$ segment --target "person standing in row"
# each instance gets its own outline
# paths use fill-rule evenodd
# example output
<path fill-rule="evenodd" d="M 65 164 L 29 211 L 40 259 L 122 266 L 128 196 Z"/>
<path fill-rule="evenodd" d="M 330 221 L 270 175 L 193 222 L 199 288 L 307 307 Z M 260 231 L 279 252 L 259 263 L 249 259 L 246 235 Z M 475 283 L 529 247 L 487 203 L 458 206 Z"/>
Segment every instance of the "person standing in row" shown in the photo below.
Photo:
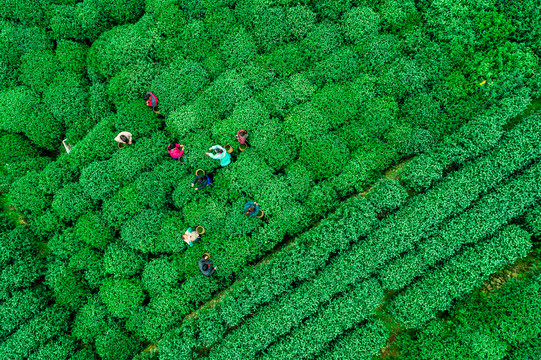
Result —
<path fill-rule="evenodd" d="M 183 156 L 184 152 L 184 145 L 176 144 L 177 143 L 173 144 L 169 144 L 167 148 L 169 153 L 173 159 L 177 160 L 177 158 L 180 162 L 180 160 Z"/>
<path fill-rule="evenodd" d="M 192 227 L 189 227 L 186 231 L 182 236 L 182 239 L 191 247 L 193 247 L 193 244 L 198 241 L 200 237 L 199 233 L 195 230 L 192 230 Z"/>
<path fill-rule="evenodd" d="M 115 141 L 117 141 L 117 145 L 119 149 L 123 148 L 119 145 L 122 143 L 123 144 L 132 144 L 132 135 L 130 132 L 124 131 L 118 134 L 116 138 L 115 136 Z"/>
<path fill-rule="evenodd" d="M 213 267 L 210 261 L 209 262 L 210 256 L 207 252 L 202 257 L 198 262 L 198 265 L 200 270 L 203 274 L 207 276 L 211 276 L 216 270 L 216 267 Z"/>
<path fill-rule="evenodd" d="M 147 106 L 152 107 L 157 107 L 158 103 L 158 99 L 154 94 L 150 92 L 146 92 L 143 97 L 146 102 Z"/>
<path fill-rule="evenodd" d="M 216 159 L 220 160 L 220 165 L 223 167 L 227 166 L 231 161 L 231 156 L 223 147 L 219 145 L 215 145 L 208 149 L 211 150 L 209 151 L 216 150 L 216 154 L 212 154 L 208 152 L 204 153 L 214 159 Z"/>
<path fill-rule="evenodd" d="M 256 217 L 259 212 L 259 204 L 256 202 L 248 202 L 244 205 L 244 209 L 245 215 L 246 215 L 250 217 Z"/>
<path fill-rule="evenodd" d="M 235 137 L 239 142 L 241 144 L 245 144 L 248 136 L 247 131 L 243 129 L 242 129 L 238 131 Z"/>
<path fill-rule="evenodd" d="M 197 182 L 198 186 L 194 188 L 196 189 L 194 190 L 198 190 L 210 185 L 212 182 L 212 178 L 205 174 L 206 175 L 200 175 L 196 176 L 194 180 L 191 185 L 191 187 L 195 187 L 194 186 Z"/>

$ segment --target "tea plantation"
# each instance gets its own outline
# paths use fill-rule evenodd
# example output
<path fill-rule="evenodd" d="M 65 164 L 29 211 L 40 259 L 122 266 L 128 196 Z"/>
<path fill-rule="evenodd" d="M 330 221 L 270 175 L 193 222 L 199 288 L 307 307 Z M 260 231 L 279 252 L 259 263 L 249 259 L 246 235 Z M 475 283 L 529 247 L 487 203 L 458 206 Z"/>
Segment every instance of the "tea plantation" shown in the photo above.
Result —
<path fill-rule="evenodd" d="M 535 0 L 0 0 L 0 275 L 0 360 L 81 360 L 412 359 L 541 359 L 541 110 L 541 8 Z"/>

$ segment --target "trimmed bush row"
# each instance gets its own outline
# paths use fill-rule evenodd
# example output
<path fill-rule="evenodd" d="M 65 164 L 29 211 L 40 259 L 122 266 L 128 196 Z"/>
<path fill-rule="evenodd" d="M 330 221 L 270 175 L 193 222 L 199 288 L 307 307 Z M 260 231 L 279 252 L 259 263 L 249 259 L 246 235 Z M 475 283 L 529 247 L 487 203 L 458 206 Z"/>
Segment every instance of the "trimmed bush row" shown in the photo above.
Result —
<path fill-rule="evenodd" d="M 382 320 L 370 321 L 365 325 L 359 327 L 350 332 L 343 335 L 334 343 L 330 349 L 321 353 L 315 357 L 309 357 L 309 359 L 313 358 L 318 359 L 341 360 L 345 359 L 352 360 L 362 360 L 371 359 L 380 353 L 380 351 L 385 345 L 389 337 L 389 334 Z"/>
<path fill-rule="evenodd" d="M 437 311 L 447 310 L 455 299 L 468 293 L 488 279 L 491 274 L 517 259 L 526 255 L 532 246 L 530 234 L 516 225 L 510 225 L 497 235 L 485 241 L 466 249 L 440 267 L 430 272 L 420 280 L 396 295 L 390 302 L 388 308 L 392 316 L 407 327 L 417 328 L 435 317 Z"/>
<path fill-rule="evenodd" d="M 448 137 L 433 150 L 415 158 L 400 171 L 402 180 L 408 187 L 417 191 L 430 187 L 434 183 L 442 178 L 444 169 L 454 163 L 463 164 L 469 160 L 484 153 L 496 145 L 504 133 L 503 128 L 507 122 L 524 111 L 532 101 L 526 88 L 521 90 L 518 94 L 501 100 L 484 114 L 463 125 L 457 132 Z"/>
<path fill-rule="evenodd" d="M 268 260 L 257 265 L 249 275 L 233 284 L 227 291 L 223 299 L 210 308 L 204 308 L 196 313 L 196 316 L 185 321 L 179 330 L 168 334 L 160 345 L 161 357 L 172 360 L 179 349 L 170 349 L 175 346 L 190 347 L 208 347 L 219 341 L 226 328 L 240 324 L 246 315 L 253 313 L 261 304 L 271 301 L 277 296 L 290 289 L 292 283 L 305 281 L 314 275 L 317 270 L 324 266 L 328 258 L 334 252 L 346 249 L 351 242 L 367 234 L 377 222 L 373 208 L 365 198 L 358 197 L 349 199 L 335 212 L 330 215 L 317 226 L 311 229 L 299 237 L 290 245 L 282 249 Z M 333 271 L 326 271 L 332 285 Z M 178 341 L 179 332 L 183 333 L 182 341 Z M 198 329 L 194 334 L 191 329 Z"/>
<path fill-rule="evenodd" d="M 414 333 L 405 332 L 399 335 L 397 343 L 400 347 L 400 355 L 406 360 L 424 359 L 431 360 L 472 357 L 499 360 L 506 358 L 515 359 L 538 359 L 533 355 L 535 346 L 541 333 L 541 277 L 538 275 L 531 278 L 519 280 L 511 279 L 500 288 L 488 295 L 479 291 L 454 305 L 449 312 L 449 319 L 433 319 L 422 329 Z"/>
<path fill-rule="evenodd" d="M 367 277 L 383 264 L 394 258 L 400 253 L 412 249 L 414 245 L 434 232 L 442 221 L 461 212 L 480 196 L 508 176 L 512 174 L 538 156 L 541 149 L 538 129 L 541 117 L 531 116 L 515 127 L 491 153 L 467 165 L 461 170 L 449 175 L 444 182 L 425 193 L 418 196 L 412 201 L 384 220 L 382 224 L 363 243 L 354 243 L 351 250 L 342 255 L 340 261 L 351 265 L 341 270 L 341 277 L 346 283 L 352 279 Z M 251 282 L 240 281 L 241 296 L 230 296 L 238 292 L 235 288 L 222 301 L 219 308 L 225 323 L 217 322 L 221 326 L 212 326 L 213 330 L 236 325 L 243 316 L 254 310 L 253 305 L 236 299 L 249 298 L 251 293 L 259 293 L 256 297 L 261 299 L 256 304 L 269 298 L 269 294 L 276 294 L 265 284 L 285 284 L 276 276 L 269 276 L 262 272 L 255 272 Z M 311 273 L 313 268 L 309 264 L 313 261 L 317 263 L 322 259 L 309 256 L 305 262 L 290 252 L 293 256 L 292 260 L 283 263 L 289 270 L 294 263 L 299 264 L 298 270 L 290 272 L 289 279 L 285 282 L 286 286 L 301 278 L 292 275 L 298 271 Z M 323 254 L 327 253 L 326 247 L 312 243 L 299 242 L 299 246 L 305 247 L 309 245 L 314 246 L 312 254 L 317 254 L 323 250 Z M 261 266 L 269 274 L 275 273 L 279 263 L 270 262 Z M 358 232 L 359 236 L 370 235 L 370 227 L 363 232 Z M 333 230 L 322 231 L 318 228 L 319 238 Z M 234 321 L 227 321 L 227 316 L 235 316 Z M 298 254 L 310 254 L 304 251 Z"/>
<path fill-rule="evenodd" d="M 407 253 L 386 266 L 379 275 L 383 288 L 397 290 L 404 287 L 417 276 L 424 274 L 430 266 L 453 255 L 465 244 L 476 243 L 497 230 L 511 220 L 519 216 L 540 199 L 541 177 L 539 176 L 541 165 L 537 164 L 528 169 L 511 181 L 482 198 L 469 209 L 443 226 L 441 231 L 419 244 L 414 251 Z"/>
<path fill-rule="evenodd" d="M 336 286 L 335 279 L 340 277 L 340 273 L 334 272 L 326 272 L 312 281 L 306 281 L 290 293 L 279 298 L 274 302 L 258 310 L 255 314 L 234 330 L 219 344 L 214 346 L 210 353 L 210 359 L 244 359 L 252 357 L 269 346 L 276 339 L 287 334 L 293 327 L 298 325 L 304 319 L 316 313 L 325 313 L 324 309 L 320 309 L 320 305 L 331 300 L 336 290 L 344 292 L 348 288 Z M 365 302 L 359 300 L 358 307 L 359 315 L 359 322 L 367 316 L 380 304 L 383 297 L 383 291 L 376 281 L 361 283 L 352 290 L 352 295 L 364 298 Z M 332 303 L 346 301 L 341 297 L 332 301 Z M 352 318 L 356 315 L 350 314 Z"/>
<path fill-rule="evenodd" d="M 383 298 L 383 291 L 378 282 L 370 279 L 354 285 L 340 296 L 331 300 L 329 304 L 318 310 L 316 314 L 305 321 L 286 336 L 265 350 L 260 359 L 269 359 L 280 360 L 306 358 L 310 358 L 324 350 L 328 343 L 332 341 L 345 331 L 360 323 L 380 305 Z"/>

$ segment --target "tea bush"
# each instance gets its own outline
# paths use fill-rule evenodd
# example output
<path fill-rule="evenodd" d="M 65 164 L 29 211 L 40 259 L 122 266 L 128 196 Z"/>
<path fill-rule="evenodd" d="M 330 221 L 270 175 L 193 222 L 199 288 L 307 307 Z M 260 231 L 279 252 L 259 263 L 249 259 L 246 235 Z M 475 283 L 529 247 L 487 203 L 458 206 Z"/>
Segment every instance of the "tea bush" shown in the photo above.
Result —
<path fill-rule="evenodd" d="M 421 327 L 438 310 L 445 310 L 491 272 L 524 255 L 529 243 L 517 223 L 537 235 L 539 115 L 535 113 L 541 93 L 537 3 L 490 0 L 485 2 L 325 0 L 297 1 L 64 0 L 24 2 L 4 2 L 0 10 L 0 185 L 3 209 L 0 240 L 0 299 L 2 352 L 7 358 L 148 359 L 155 355 L 139 351 L 149 346 L 164 359 L 269 357 L 368 358 L 384 348 L 389 336 L 378 319 L 382 310 Z M 469 324 L 453 339 L 480 350 L 480 357 L 513 353 L 493 334 L 479 333 L 466 340 Z M 224 167 L 204 153 L 214 144 L 233 146 L 232 162 Z M 201 225 L 207 231 L 192 248 L 181 239 L 185 229 Z M 195 191 L 190 185 L 198 168 L 213 177 L 211 186 Z M 210 278 L 201 274 L 196 263 L 206 251 L 217 270 Z M 172 142 L 185 145 L 184 161 L 172 160 L 165 147 Z M 264 215 L 261 219 L 245 216 L 243 205 L 257 200 Z M 141 95 L 149 90 L 159 96 L 158 115 L 147 106 Z M 114 139 L 120 131 L 131 131 L 135 143 L 118 148 Z M 240 128 L 248 131 L 247 150 L 240 152 L 235 135 Z M 418 296 L 423 290 L 436 299 L 417 312 Z M 373 316 L 383 297 L 382 288 L 400 290 Z M 471 257 L 479 248 L 486 262 Z M 68 154 L 61 143 L 65 138 L 72 149 Z M 463 280 L 450 284 L 448 273 Z"/>

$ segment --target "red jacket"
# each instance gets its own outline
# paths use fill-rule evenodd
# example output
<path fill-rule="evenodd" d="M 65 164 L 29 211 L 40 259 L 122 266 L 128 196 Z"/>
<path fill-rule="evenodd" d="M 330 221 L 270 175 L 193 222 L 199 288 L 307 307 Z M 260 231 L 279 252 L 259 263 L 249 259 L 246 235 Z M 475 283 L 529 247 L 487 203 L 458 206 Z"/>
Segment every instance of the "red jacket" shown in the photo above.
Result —
<path fill-rule="evenodd" d="M 168 151 L 171 156 L 176 159 L 182 156 L 184 152 L 183 148 L 182 150 L 179 149 L 180 145 L 179 144 L 175 144 L 176 147 L 173 149 Z"/>
<path fill-rule="evenodd" d="M 154 107 L 156 107 L 158 102 L 158 99 L 153 93 L 149 92 L 148 92 L 145 94 L 150 96 L 150 97 L 146 102 L 147 106 Z"/>

